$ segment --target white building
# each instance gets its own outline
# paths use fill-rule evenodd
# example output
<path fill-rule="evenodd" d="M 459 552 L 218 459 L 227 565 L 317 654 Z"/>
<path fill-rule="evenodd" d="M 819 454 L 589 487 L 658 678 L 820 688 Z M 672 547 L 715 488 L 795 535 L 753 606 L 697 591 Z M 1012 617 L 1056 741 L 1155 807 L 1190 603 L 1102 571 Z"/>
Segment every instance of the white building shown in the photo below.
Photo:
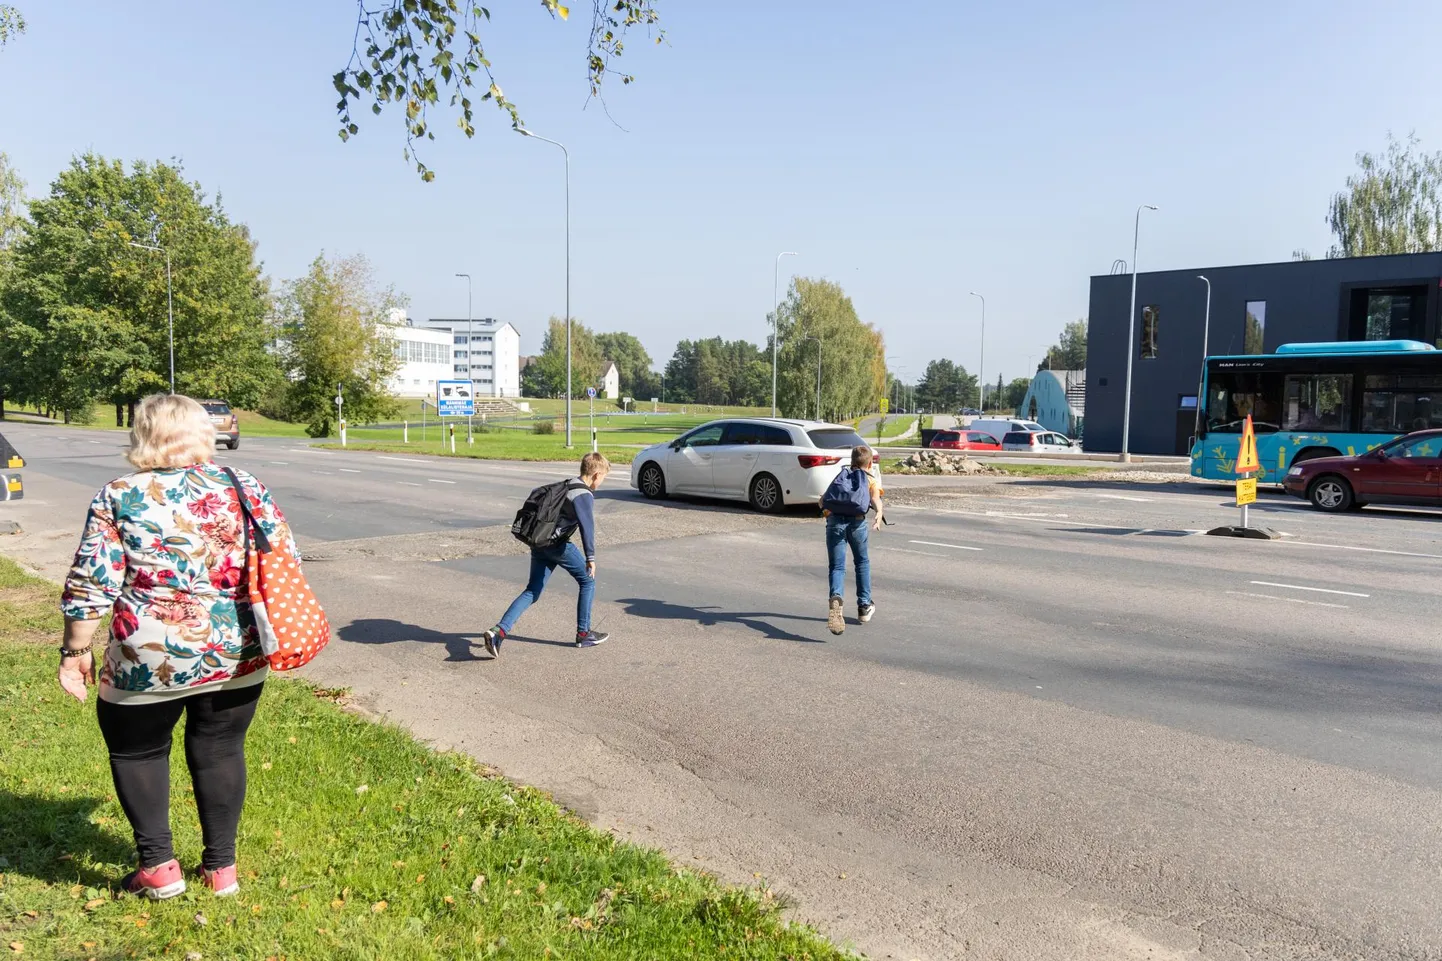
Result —
<path fill-rule="evenodd" d="M 432 318 L 424 322 L 427 329 L 448 333 L 453 350 L 452 357 L 453 369 L 450 374 L 454 379 L 472 379 L 476 397 L 503 397 L 512 398 L 520 396 L 520 334 L 512 324 L 488 318 L 478 318 L 473 320 Z"/>
<path fill-rule="evenodd" d="M 608 362 L 599 380 L 601 396 L 605 399 L 616 400 L 620 398 L 619 381 L 619 372 L 614 362 Z"/>
<path fill-rule="evenodd" d="M 437 380 L 451 379 L 453 367 L 453 347 L 449 332 L 409 326 L 402 312 L 398 318 L 393 311 L 392 324 L 378 326 L 379 335 L 394 338 L 394 348 L 399 364 L 388 384 L 388 391 L 395 396 L 410 398 L 423 397 L 435 398 Z"/>
<path fill-rule="evenodd" d="M 1073 438 L 1080 438 L 1082 434 L 1085 409 L 1085 371 L 1042 370 L 1036 373 L 1021 404 L 1016 410 L 1016 416 L 1036 421 L 1048 430 L 1061 433 Z"/>

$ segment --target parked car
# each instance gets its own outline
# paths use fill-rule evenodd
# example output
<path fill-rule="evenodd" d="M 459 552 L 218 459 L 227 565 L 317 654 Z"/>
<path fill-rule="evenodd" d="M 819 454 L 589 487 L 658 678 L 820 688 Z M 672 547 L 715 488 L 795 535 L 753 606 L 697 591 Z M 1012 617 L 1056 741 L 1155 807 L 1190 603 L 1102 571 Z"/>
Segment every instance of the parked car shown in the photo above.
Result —
<path fill-rule="evenodd" d="M 1082 452 L 1080 445 L 1058 433 L 1045 431 L 1014 431 L 1006 434 L 1002 440 L 1002 449 L 1009 451 L 1020 451 L 1038 453 L 1059 453 L 1074 454 Z"/>
<path fill-rule="evenodd" d="M 1442 430 L 1426 430 L 1407 434 L 1360 455 L 1316 458 L 1294 464 L 1282 482 L 1287 493 L 1307 499 L 1318 509 L 1335 512 L 1357 509 L 1371 503 L 1422 505 L 1442 505 Z"/>
<path fill-rule="evenodd" d="M 632 463 L 631 486 L 648 498 L 657 499 L 673 495 L 691 495 L 749 502 L 757 511 L 778 512 L 788 505 L 815 504 L 842 467 L 849 465 L 852 448 L 868 444 L 853 428 L 828 423 L 787 419 L 749 418 L 714 421 L 691 430 L 669 443 L 655 445 L 640 452 Z"/>
<path fill-rule="evenodd" d="M 967 407 L 960 410 L 957 415 L 959 417 L 978 417 L 983 416 L 983 411 L 973 408 Z"/>
<path fill-rule="evenodd" d="M 938 449 L 972 451 L 998 451 L 1003 448 L 997 438 L 986 432 L 967 430 L 938 430 L 928 446 L 932 449 Z"/>
<path fill-rule="evenodd" d="M 1046 432 L 1046 428 L 1037 422 L 1023 419 L 990 417 L 974 419 L 967 425 L 967 429 L 985 432 L 997 438 L 1004 438 L 1007 433 L 1025 431 Z"/>
<path fill-rule="evenodd" d="M 217 443 L 223 443 L 229 450 L 235 450 L 240 444 L 240 431 L 237 415 L 226 402 L 217 400 L 202 400 L 201 404 L 209 415 L 212 423 L 215 427 Z"/>

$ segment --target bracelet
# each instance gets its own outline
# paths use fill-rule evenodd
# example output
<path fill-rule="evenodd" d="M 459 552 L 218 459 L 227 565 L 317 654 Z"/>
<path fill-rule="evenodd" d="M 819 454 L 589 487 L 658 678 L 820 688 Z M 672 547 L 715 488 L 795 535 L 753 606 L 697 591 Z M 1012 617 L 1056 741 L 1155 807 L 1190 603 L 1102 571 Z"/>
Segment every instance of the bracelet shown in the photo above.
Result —
<path fill-rule="evenodd" d="M 91 652 L 93 644 L 88 644 L 84 647 L 79 649 L 68 649 L 61 646 L 60 653 L 62 659 L 82 656 Z"/>

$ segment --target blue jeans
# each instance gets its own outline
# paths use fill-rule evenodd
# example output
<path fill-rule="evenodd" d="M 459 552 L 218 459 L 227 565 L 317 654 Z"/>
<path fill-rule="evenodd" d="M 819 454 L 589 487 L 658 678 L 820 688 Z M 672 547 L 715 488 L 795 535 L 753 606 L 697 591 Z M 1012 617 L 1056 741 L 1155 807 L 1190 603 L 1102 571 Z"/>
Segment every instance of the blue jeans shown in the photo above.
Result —
<path fill-rule="evenodd" d="M 591 611 L 595 588 L 595 580 L 587 571 L 585 558 L 580 549 L 570 540 L 563 544 L 532 550 L 529 580 L 527 586 L 514 600 L 501 619 L 498 625 L 506 634 L 510 634 L 517 620 L 541 596 L 552 571 L 559 565 L 577 581 L 579 588 L 577 607 L 577 633 L 582 634 L 590 630 Z"/>
<path fill-rule="evenodd" d="M 859 606 L 869 606 L 872 602 L 868 544 L 869 530 L 867 517 L 844 517 L 833 515 L 827 518 L 826 539 L 829 558 L 829 591 L 831 597 L 843 597 L 846 550 L 849 544 L 856 571 L 856 587 Z"/>

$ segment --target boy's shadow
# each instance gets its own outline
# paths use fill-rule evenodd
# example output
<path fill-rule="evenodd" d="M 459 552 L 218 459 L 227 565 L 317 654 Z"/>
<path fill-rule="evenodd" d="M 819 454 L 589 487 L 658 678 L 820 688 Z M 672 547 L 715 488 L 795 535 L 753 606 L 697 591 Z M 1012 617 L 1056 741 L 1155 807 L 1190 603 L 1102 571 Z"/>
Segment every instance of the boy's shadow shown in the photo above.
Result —
<path fill-rule="evenodd" d="M 386 644 L 409 641 L 444 645 L 448 654 L 445 660 L 449 662 L 485 660 L 475 653 L 480 644 L 479 633 L 445 633 L 387 618 L 357 619 L 337 630 L 337 636 L 346 641 L 365 644 Z"/>
<path fill-rule="evenodd" d="M 765 635 L 769 639 L 786 640 L 809 643 L 825 643 L 824 639 L 796 634 L 768 622 L 769 618 L 818 623 L 825 623 L 827 618 L 767 612 L 727 612 L 714 607 L 693 607 L 656 599 L 624 598 L 617 601 L 626 605 L 625 614 L 639 617 L 694 622 L 702 626 L 712 626 L 723 623 L 736 624 Z"/>
<path fill-rule="evenodd" d="M 117 881 L 119 874 L 98 870 L 88 864 L 118 865 L 121 873 L 132 868 L 136 849 L 124 840 L 92 823 L 90 817 L 102 803 L 98 798 L 78 797 L 63 800 L 35 795 L 22 795 L 0 789 L 0 850 L 11 863 L 0 872 L 14 872 L 53 885 L 81 884 L 104 889 Z M 122 816 L 117 819 L 117 830 L 125 832 L 128 828 Z"/>

